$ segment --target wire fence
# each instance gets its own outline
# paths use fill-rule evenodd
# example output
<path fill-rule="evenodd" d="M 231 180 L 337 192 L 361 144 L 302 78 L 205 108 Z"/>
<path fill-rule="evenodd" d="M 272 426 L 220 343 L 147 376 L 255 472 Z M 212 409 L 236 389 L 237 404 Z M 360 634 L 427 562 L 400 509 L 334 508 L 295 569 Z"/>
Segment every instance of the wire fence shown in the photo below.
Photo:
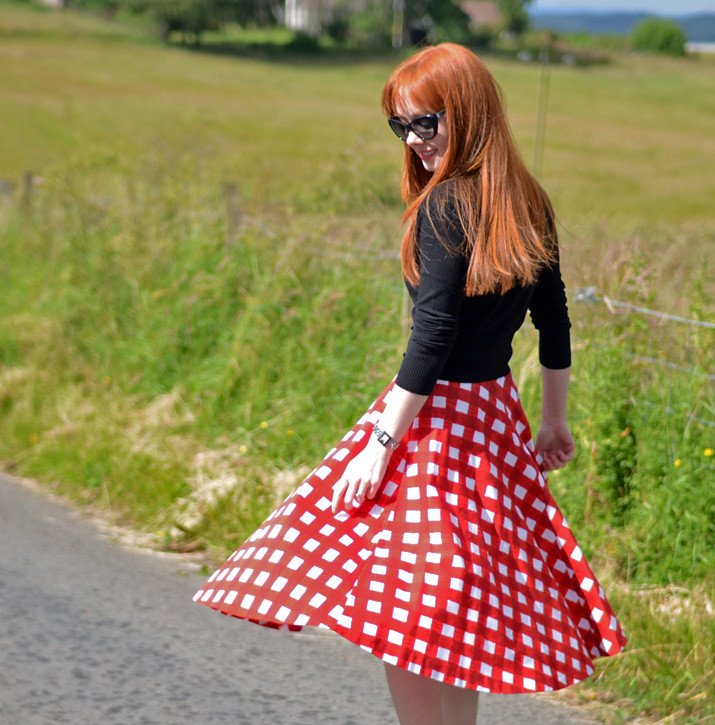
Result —
<path fill-rule="evenodd" d="M 715 421 L 698 417 L 689 412 L 680 411 L 665 405 L 646 399 L 638 401 L 644 406 L 650 408 L 657 409 L 661 412 L 671 416 L 683 415 L 688 418 L 688 420 L 699 423 L 707 427 L 715 428 Z"/>
<path fill-rule="evenodd" d="M 605 305 L 612 314 L 620 310 L 669 322 L 715 331 L 715 322 L 689 318 L 649 308 L 600 294 L 595 287 L 589 286 L 577 290 L 571 297 L 573 302 Z M 236 240 L 243 225 L 248 224 L 269 237 L 277 237 L 277 231 L 258 219 L 246 215 L 242 207 L 239 187 L 234 184 L 226 184 L 224 188 L 225 210 L 225 239 L 227 246 L 231 246 Z M 326 239 L 321 247 L 308 246 L 305 250 L 319 258 L 337 259 L 347 262 L 364 261 L 398 261 L 400 256 L 396 251 L 344 246 L 341 240 Z M 707 371 L 650 355 L 640 354 L 624 351 L 626 356 L 639 363 L 657 366 L 681 373 L 705 378 L 710 381 L 715 380 L 715 375 Z M 41 177 L 29 171 L 24 174 L 21 187 L 22 199 L 28 203 Z M 15 183 L 0 179 L 0 196 L 11 196 L 19 189 Z M 409 325 L 409 302 L 406 291 L 403 286 L 403 320 Z M 678 414 L 675 410 L 650 401 L 643 401 L 648 407 L 657 407 L 667 414 Z M 715 427 L 715 422 L 690 415 L 689 419 L 710 427 Z"/>
<path fill-rule="evenodd" d="M 573 298 L 574 301 L 592 303 L 603 302 L 612 312 L 617 308 L 625 309 L 630 311 L 664 320 L 710 329 L 715 329 L 715 323 L 706 321 L 692 319 L 684 317 L 650 309 L 645 307 L 622 301 L 613 299 L 606 296 L 599 296 L 595 287 L 586 287 L 577 291 Z"/>
<path fill-rule="evenodd" d="M 575 303 L 604 304 L 610 312 L 615 314 L 618 310 L 653 318 L 666 322 L 671 322 L 709 330 L 715 330 L 715 323 L 708 321 L 689 318 L 645 307 L 599 294 L 595 287 L 589 286 L 577 290 L 571 298 Z M 307 251 L 318 256 L 351 261 L 368 259 L 396 261 L 401 257 L 396 252 L 382 251 L 375 251 L 367 249 L 350 249 L 330 241 L 323 247 L 310 247 Z M 715 381 L 715 374 L 696 368 L 653 356 L 624 351 L 625 356 L 639 363 L 661 367 L 677 372 L 703 378 L 709 381 Z M 655 402 L 646 400 L 641 402 L 647 407 L 656 408 L 669 415 L 678 415 L 679 411 Z M 689 421 L 708 427 L 715 427 L 715 421 L 701 418 L 690 413 L 685 415 Z M 403 318 L 407 318 L 407 304 L 403 304 Z"/>
<path fill-rule="evenodd" d="M 715 322 L 694 319 L 652 309 L 599 294 L 595 287 L 590 286 L 578 289 L 572 297 L 572 301 L 593 304 L 602 303 L 613 313 L 620 309 L 633 313 L 650 317 L 664 321 L 678 323 L 700 328 L 715 330 Z M 371 260 L 399 260 L 400 256 L 397 252 L 383 251 L 375 251 L 368 249 L 351 249 L 328 240 L 326 246 L 318 248 L 314 247 L 307 248 L 310 253 L 320 256 L 348 261 L 363 260 L 367 258 Z M 715 374 L 690 366 L 683 365 L 675 362 L 652 356 L 626 352 L 626 356 L 638 362 L 662 367 L 675 371 L 703 377 L 709 380 L 715 380 Z"/>

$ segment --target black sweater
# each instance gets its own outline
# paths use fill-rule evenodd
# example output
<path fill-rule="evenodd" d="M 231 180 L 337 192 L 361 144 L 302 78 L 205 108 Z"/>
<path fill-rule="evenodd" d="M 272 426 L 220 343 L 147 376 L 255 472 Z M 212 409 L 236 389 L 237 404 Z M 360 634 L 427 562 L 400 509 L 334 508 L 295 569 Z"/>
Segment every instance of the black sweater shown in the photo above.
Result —
<path fill-rule="evenodd" d="M 452 223 L 440 219 L 434 202 L 430 201 L 431 222 L 421 208 L 418 214 L 417 225 L 418 262 L 420 269 L 420 281 L 417 289 L 406 282 L 413 303 L 412 318 L 412 333 L 396 381 L 397 385 L 413 393 L 429 395 L 438 379 L 463 382 L 475 382 L 495 379 L 508 373 L 514 335 L 524 321 L 527 309 L 539 334 L 539 360 L 546 368 L 561 369 L 569 367 L 571 361 L 569 323 L 565 291 L 558 262 L 542 270 L 535 285 L 515 287 L 503 294 L 494 293 L 467 297 L 465 291 L 467 260 L 462 251 L 463 231 Z M 439 236 L 445 240 L 450 250 L 440 241 Z"/>

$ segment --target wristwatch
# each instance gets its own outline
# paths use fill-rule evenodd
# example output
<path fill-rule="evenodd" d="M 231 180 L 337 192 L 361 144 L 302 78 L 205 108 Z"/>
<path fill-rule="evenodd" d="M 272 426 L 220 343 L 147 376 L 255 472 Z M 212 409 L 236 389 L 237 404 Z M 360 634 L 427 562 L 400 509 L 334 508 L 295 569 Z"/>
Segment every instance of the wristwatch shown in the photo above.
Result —
<path fill-rule="evenodd" d="M 394 450 L 399 446 L 399 441 L 396 440 L 385 431 L 381 429 L 377 423 L 373 427 L 373 433 L 377 438 L 380 444 L 387 448 Z"/>

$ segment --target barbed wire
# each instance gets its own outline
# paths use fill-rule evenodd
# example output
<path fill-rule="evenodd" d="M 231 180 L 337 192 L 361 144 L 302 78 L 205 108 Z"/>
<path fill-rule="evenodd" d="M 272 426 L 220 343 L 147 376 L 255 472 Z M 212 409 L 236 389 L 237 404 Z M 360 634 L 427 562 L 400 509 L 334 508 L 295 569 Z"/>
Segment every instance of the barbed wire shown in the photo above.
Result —
<path fill-rule="evenodd" d="M 598 303 L 603 302 L 612 312 L 614 308 L 619 308 L 669 321 L 710 329 L 715 329 L 715 323 L 702 320 L 698 320 L 651 309 L 646 307 L 611 298 L 605 295 L 598 295 L 595 287 L 590 286 L 577 290 L 573 297 L 574 302 Z M 313 254 L 348 260 L 353 260 L 357 258 L 365 258 L 383 260 L 400 260 L 399 253 L 384 251 L 377 252 L 367 249 L 356 250 L 333 244 L 320 248 L 312 247 L 307 249 Z"/>
<path fill-rule="evenodd" d="M 626 352 L 626 356 L 638 362 L 657 365 L 670 369 L 695 375 L 700 375 L 709 380 L 715 380 L 715 375 L 693 367 L 690 367 L 657 358 Z"/>
<path fill-rule="evenodd" d="M 616 307 L 670 321 L 711 329 L 715 329 L 715 324 L 705 321 L 691 319 L 680 316 L 654 310 L 641 306 L 603 296 L 598 295 L 595 287 L 586 287 L 578 290 L 573 297 L 574 301 L 591 303 L 602 302 L 612 310 Z M 397 260 L 401 257 L 395 252 L 375 252 L 367 249 L 355 250 L 331 243 L 325 247 L 310 247 L 306 250 L 313 254 L 342 259 L 348 261 L 366 258 L 380 260 Z M 626 356 L 638 362 L 656 365 L 670 369 L 695 375 L 701 375 L 710 380 L 715 380 L 715 375 L 698 369 L 655 357 L 626 352 Z"/>
<path fill-rule="evenodd" d="M 369 250 L 362 249 L 358 250 L 352 250 L 334 245 L 327 245 L 329 246 L 319 248 L 315 247 L 307 247 L 306 251 L 319 256 L 343 259 L 347 261 L 352 261 L 356 259 L 362 259 L 366 258 L 376 260 L 388 260 L 392 261 L 401 259 L 398 253 L 392 252 L 376 252 Z"/>
<path fill-rule="evenodd" d="M 703 377 L 709 380 L 715 380 L 715 375 L 699 368 L 684 365 L 667 360 L 657 358 L 619 349 L 620 354 L 637 362 L 655 365 L 669 369 L 690 374 L 696 376 Z M 613 346 L 605 342 L 599 342 L 588 339 L 579 341 L 583 343 L 584 347 L 602 349 L 608 349 Z"/>
<path fill-rule="evenodd" d="M 578 290 L 573 297 L 574 301 L 591 303 L 598 302 L 602 302 L 608 306 L 611 310 L 616 307 L 629 310 L 661 319 L 711 329 L 715 329 L 715 323 L 687 318 L 680 316 L 654 310 L 645 307 L 622 301 L 613 299 L 604 295 L 599 296 L 595 287 L 586 287 Z"/>
<path fill-rule="evenodd" d="M 706 426 L 715 428 L 715 421 L 713 421 L 695 416 L 691 413 L 683 413 L 683 411 L 679 411 L 667 406 L 648 400 L 639 400 L 639 403 L 646 407 L 657 409 L 662 412 L 669 415 L 682 415 L 689 420 L 702 424 Z"/>

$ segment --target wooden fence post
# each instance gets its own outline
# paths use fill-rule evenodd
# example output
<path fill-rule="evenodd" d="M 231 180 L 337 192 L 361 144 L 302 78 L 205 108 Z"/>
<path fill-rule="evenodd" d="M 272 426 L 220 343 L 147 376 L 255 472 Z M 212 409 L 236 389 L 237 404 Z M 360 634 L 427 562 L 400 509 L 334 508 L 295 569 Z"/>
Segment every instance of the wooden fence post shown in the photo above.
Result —
<path fill-rule="evenodd" d="M 240 198 L 240 194 L 238 185 L 233 183 L 226 183 L 224 187 L 226 217 L 225 232 L 225 245 L 230 246 L 234 244 L 237 238 L 241 222 Z"/>
<path fill-rule="evenodd" d="M 35 173 L 31 171 L 25 171 L 23 175 L 23 180 L 22 203 L 27 206 L 31 204 L 34 187 Z"/>

